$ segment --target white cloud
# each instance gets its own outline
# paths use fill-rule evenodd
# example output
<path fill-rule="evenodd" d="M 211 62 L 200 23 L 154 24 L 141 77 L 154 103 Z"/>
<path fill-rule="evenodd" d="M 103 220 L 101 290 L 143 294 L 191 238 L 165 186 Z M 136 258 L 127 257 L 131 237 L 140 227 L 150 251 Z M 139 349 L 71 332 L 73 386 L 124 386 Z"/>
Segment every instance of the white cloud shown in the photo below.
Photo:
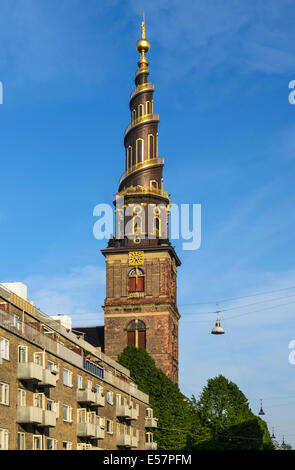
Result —
<path fill-rule="evenodd" d="M 29 286 L 29 298 L 33 300 L 36 306 L 49 315 L 65 314 L 70 315 L 73 319 L 73 324 L 98 325 L 103 323 L 103 317 L 102 310 L 100 306 L 103 302 L 105 295 L 105 271 L 97 266 L 86 266 L 82 267 L 74 267 L 68 273 L 61 275 L 33 275 L 23 281 Z"/>

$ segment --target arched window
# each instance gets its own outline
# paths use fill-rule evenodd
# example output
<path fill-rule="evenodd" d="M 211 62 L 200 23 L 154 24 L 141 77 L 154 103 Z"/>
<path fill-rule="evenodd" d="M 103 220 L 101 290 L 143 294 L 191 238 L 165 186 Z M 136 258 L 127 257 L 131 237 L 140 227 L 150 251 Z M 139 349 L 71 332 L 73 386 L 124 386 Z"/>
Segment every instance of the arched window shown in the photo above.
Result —
<path fill-rule="evenodd" d="M 130 145 L 127 150 L 127 169 L 131 167 L 132 165 L 132 148 Z"/>
<path fill-rule="evenodd" d="M 146 348 L 146 326 L 144 322 L 140 320 L 136 319 L 137 320 L 133 320 L 128 324 L 127 331 L 127 345 L 139 347 Z"/>
<path fill-rule="evenodd" d="M 129 292 L 143 292 L 144 290 L 144 272 L 139 268 L 134 268 L 130 271 L 129 276 Z"/>
<path fill-rule="evenodd" d="M 158 189 L 158 182 L 155 180 L 150 180 L 150 187 L 151 191 L 153 189 Z"/>
<path fill-rule="evenodd" d="M 154 158 L 155 154 L 154 143 L 154 136 L 151 134 L 149 134 L 148 137 L 148 157 L 150 158 Z"/>
<path fill-rule="evenodd" d="M 143 160 L 143 146 L 144 142 L 143 139 L 137 139 L 136 142 L 136 161 L 137 163 L 141 163 Z"/>
<path fill-rule="evenodd" d="M 133 109 L 132 114 L 132 121 L 135 121 L 136 119 L 136 109 Z"/>
<path fill-rule="evenodd" d="M 141 103 L 138 107 L 138 115 L 139 117 L 144 115 L 144 105 L 142 104 Z"/>
<path fill-rule="evenodd" d="M 151 114 L 152 112 L 152 106 L 150 101 L 147 101 L 146 104 L 146 114 Z"/>

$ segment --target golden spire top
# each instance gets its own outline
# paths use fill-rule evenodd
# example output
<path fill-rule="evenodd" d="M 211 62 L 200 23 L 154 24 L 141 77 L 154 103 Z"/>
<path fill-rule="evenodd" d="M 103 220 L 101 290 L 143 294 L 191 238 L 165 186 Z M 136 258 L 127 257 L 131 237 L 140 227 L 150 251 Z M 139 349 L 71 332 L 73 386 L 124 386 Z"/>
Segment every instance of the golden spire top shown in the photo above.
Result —
<path fill-rule="evenodd" d="M 136 46 L 138 52 L 141 53 L 141 57 L 139 62 L 138 63 L 139 67 L 146 65 L 147 67 L 148 63 L 148 62 L 146 58 L 145 57 L 145 53 L 149 52 L 150 47 L 150 43 L 149 42 L 146 38 L 145 23 L 145 16 L 143 12 L 141 12 L 142 16 L 143 16 L 143 20 L 141 24 L 141 32 L 142 38 L 137 41 Z"/>
<path fill-rule="evenodd" d="M 146 36 L 145 35 L 145 16 L 144 12 L 141 12 L 142 16 L 143 16 L 143 20 L 141 24 L 142 39 L 143 38 L 144 40 Z"/>

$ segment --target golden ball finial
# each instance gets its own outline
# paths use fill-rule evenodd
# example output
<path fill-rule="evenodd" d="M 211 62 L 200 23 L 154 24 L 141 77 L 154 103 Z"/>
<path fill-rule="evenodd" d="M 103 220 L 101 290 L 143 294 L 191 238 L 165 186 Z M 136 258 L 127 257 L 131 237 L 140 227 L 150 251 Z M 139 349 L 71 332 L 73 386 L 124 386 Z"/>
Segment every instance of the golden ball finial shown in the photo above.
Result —
<path fill-rule="evenodd" d="M 143 55 L 148 52 L 150 48 L 150 44 L 145 35 L 145 16 L 143 12 L 141 12 L 143 19 L 141 26 L 142 38 L 137 41 L 136 46 L 137 51 Z"/>
<path fill-rule="evenodd" d="M 138 40 L 136 44 L 136 48 L 139 53 L 146 53 L 148 52 L 150 48 L 150 44 L 148 40 L 146 38 L 142 38 Z"/>

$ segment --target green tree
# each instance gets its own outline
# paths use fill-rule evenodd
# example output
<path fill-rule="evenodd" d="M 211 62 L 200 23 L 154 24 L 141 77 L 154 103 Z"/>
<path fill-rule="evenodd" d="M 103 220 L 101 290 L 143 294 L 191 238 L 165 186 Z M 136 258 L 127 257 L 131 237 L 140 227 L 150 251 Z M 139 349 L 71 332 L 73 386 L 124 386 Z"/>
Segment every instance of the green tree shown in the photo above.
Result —
<path fill-rule="evenodd" d="M 130 370 L 131 375 L 135 380 L 138 385 L 139 389 L 149 395 L 151 405 L 154 411 L 154 416 L 158 418 L 158 429 L 154 429 L 154 439 L 158 444 L 158 448 L 164 450 L 182 450 L 187 448 L 188 433 L 191 431 L 193 417 L 196 417 L 196 411 L 193 416 L 192 414 L 190 401 L 180 392 L 179 387 L 175 384 L 158 368 L 157 368 L 153 359 L 143 348 L 137 348 L 133 346 L 127 346 L 118 358 L 118 362 Z M 197 426 L 196 421 L 193 426 Z"/>
<path fill-rule="evenodd" d="M 196 438 L 195 444 L 195 448 L 204 449 L 245 449 L 251 450 L 258 449 L 273 449 L 274 447 L 265 422 L 260 418 L 254 415 L 251 410 L 247 399 L 238 386 L 221 375 L 208 380 L 207 386 L 204 387 L 198 401 L 194 405 L 203 429 L 211 437 L 204 441 Z"/>

